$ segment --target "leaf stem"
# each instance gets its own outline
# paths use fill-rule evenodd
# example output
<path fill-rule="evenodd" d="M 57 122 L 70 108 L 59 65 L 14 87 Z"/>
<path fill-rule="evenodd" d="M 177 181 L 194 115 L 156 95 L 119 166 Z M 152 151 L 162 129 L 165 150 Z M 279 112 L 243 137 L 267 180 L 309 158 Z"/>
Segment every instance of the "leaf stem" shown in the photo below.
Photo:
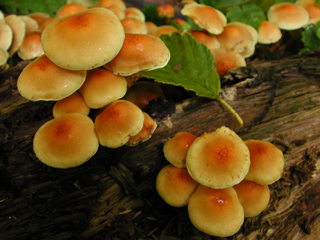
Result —
<path fill-rule="evenodd" d="M 235 117 L 238 121 L 240 125 L 241 128 L 243 125 L 243 121 L 242 119 L 234 109 L 225 101 L 221 98 L 220 97 L 216 97 L 216 100 L 219 102 L 229 110 Z"/>

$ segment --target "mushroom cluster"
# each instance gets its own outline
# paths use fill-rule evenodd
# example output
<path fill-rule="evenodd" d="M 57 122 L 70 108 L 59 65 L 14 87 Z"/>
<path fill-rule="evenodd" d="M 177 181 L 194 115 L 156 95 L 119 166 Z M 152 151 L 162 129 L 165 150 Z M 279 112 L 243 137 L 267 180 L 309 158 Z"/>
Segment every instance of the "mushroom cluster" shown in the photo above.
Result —
<path fill-rule="evenodd" d="M 204 133 L 199 137 L 187 132 L 178 132 L 170 139 L 166 141 L 163 147 L 164 158 L 170 163 L 161 168 L 156 180 L 156 189 L 161 198 L 170 206 L 179 207 L 187 206 L 190 222 L 199 230 L 213 236 L 225 237 L 233 235 L 242 227 L 245 217 L 252 217 L 261 213 L 268 205 L 270 197 L 269 185 L 280 179 L 284 168 L 284 157 L 282 151 L 274 145 L 266 141 L 252 139 L 243 141 L 237 134 L 230 129 L 223 126 L 212 132 Z"/>
<path fill-rule="evenodd" d="M 23 70 L 17 79 L 17 88 L 22 97 L 32 101 L 56 101 L 52 110 L 53 119 L 43 124 L 35 134 L 33 145 L 34 151 L 39 160 L 49 166 L 59 168 L 67 168 L 79 166 L 89 160 L 96 152 L 99 146 L 111 148 L 117 148 L 124 145 L 134 146 L 149 139 L 157 127 L 157 122 L 145 112 L 143 106 L 139 105 L 129 94 L 125 100 L 126 92 L 133 85 L 132 76 L 139 75 L 143 71 L 147 71 L 165 66 L 170 58 L 170 52 L 162 40 L 145 32 L 133 32 L 127 28 L 121 20 L 126 19 L 137 19 L 141 23 L 145 24 L 143 12 L 135 8 L 127 8 L 122 1 L 101 1 L 96 6 L 88 8 L 78 3 L 67 4 L 58 10 L 55 17 L 42 19 L 48 23 L 40 33 L 40 40 L 43 53 L 33 59 Z M 160 91 L 160 96 L 164 93 Z"/>

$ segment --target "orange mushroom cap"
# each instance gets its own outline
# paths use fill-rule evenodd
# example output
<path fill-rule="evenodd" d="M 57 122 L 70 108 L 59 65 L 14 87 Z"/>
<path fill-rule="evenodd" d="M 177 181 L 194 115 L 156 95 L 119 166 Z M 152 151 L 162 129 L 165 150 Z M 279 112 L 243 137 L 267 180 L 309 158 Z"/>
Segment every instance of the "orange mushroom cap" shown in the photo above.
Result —
<path fill-rule="evenodd" d="M 185 168 L 186 166 L 186 159 L 187 153 L 192 143 L 196 140 L 196 136 L 188 132 L 177 132 L 172 138 L 166 141 L 163 147 L 163 149 L 164 155 L 168 162 L 169 162 L 173 165 L 180 168 Z"/>
<path fill-rule="evenodd" d="M 246 140 L 245 142 L 250 152 L 250 160 L 251 162 L 249 170 L 245 178 L 245 180 L 253 181 L 260 184 L 265 185 L 271 184 L 280 179 L 281 178 L 284 166 L 284 159 L 283 152 L 273 144 L 266 141 L 256 140 L 250 139 L 252 140 Z"/>
<path fill-rule="evenodd" d="M 79 113 L 69 113 L 60 117 L 48 121 L 39 128 L 35 134 L 33 141 L 33 148 L 36 155 L 40 161 L 49 166 L 56 168 L 70 168 L 78 166 L 86 162 L 97 152 L 99 145 L 98 139 L 95 132 L 93 121 L 86 115 Z"/>
<path fill-rule="evenodd" d="M 64 98 L 70 95 L 75 92 L 81 87 L 84 82 L 86 78 L 86 70 L 78 71 L 73 71 L 61 68 L 53 63 L 51 60 L 44 55 L 42 55 L 34 60 L 25 67 L 19 76 L 17 82 L 17 87 L 20 94 L 24 97 L 28 99 L 33 101 L 46 100 L 59 100 Z"/>
<path fill-rule="evenodd" d="M 41 33 L 39 32 L 33 32 L 27 35 L 26 35 L 22 43 L 18 49 L 17 53 L 20 58 L 24 60 L 28 59 L 32 59 L 38 57 L 39 57 L 44 54 L 41 42 Z"/>
<path fill-rule="evenodd" d="M 87 7 L 84 5 L 80 3 L 76 2 L 74 2 L 66 4 L 59 8 L 55 15 L 55 18 L 60 18 L 71 15 L 77 13 L 78 13 L 82 11 L 87 10 Z"/>
<path fill-rule="evenodd" d="M 156 183 L 156 189 L 161 198 L 165 201 L 168 205 L 176 207 L 182 207 L 187 205 L 191 196 L 194 192 L 199 184 L 191 178 L 186 168 L 178 168 L 170 164 L 161 169 L 157 176 Z"/>
<path fill-rule="evenodd" d="M 227 127 L 222 127 L 213 132 L 205 133 L 194 141 L 188 151 L 186 159 L 186 166 L 191 176 L 198 182 L 203 185 L 213 188 L 225 188 L 230 187 L 242 181 L 248 172 L 250 165 L 250 154 L 247 146 L 237 134 Z"/>
<path fill-rule="evenodd" d="M 143 127 L 144 119 L 144 115 L 140 108 L 128 101 L 124 100 L 116 100 L 108 105 L 95 119 L 95 126 L 99 141 L 101 145 L 106 147 L 113 148 L 117 148 L 122 146 L 127 143 L 130 137 L 135 135 L 139 133 Z"/>
<path fill-rule="evenodd" d="M 250 181 L 243 180 L 243 181 L 238 184 L 233 186 L 233 187 L 236 191 L 239 199 L 244 209 L 244 216 L 247 217 L 251 217 L 255 216 L 259 214 L 264 210 L 265 210 L 268 205 L 270 198 L 270 191 L 268 185 L 261 185 L 257 183 Z"/>
<path fill-rule="evenodd" d="M 47 26 L 42 33 L 42 43 L 43 49 L 48 58 L 57 65 L 63 68 L 73 70 L 87 70 L 96 68 L 101 66 L 112 60 L 119 52 L 122 46 L 125 37 L 123 28 L 117 16 L 111 11 L 105 8 L 93 8 L 62 18 L 56 19 Z M 59 43 L 59 47 L 57 47 L 57 43 Z"/>
<path fill-rule="evenodd" d="M 281 30 L 275 25 L 271 23 L 268 21 L 265 20 L 261 22 L 261 23 L 258 30 L 258 42 L 262 44 L 269 44 L 274 43 L 280 40 L 282 36 Z"/>
<path fill-rule="evenodd" d="M 196 190 L 189 199 L 188 208 L 189 217 L 192 224 L 199 230 L 212 236 L 227 237 L 232 235 L 239 231 L 244 221 L 244 211 L 242 206 L 238 198 L 236 191 L 232 188 L 218 189 L 214 189 L 201 185 L 200 184 Z"/>
<path fill-rule="evenodd" d="M 308 20 L 307 24 L 312 24 L 310 23 L 316 24 L 319 20 L 320 22 L 320 9 L 317 5 L 317 0 L 299 0 L 295 3 L 300 6 L 301 6 L 307 10 L 309 16 L 309 20 Z"/>

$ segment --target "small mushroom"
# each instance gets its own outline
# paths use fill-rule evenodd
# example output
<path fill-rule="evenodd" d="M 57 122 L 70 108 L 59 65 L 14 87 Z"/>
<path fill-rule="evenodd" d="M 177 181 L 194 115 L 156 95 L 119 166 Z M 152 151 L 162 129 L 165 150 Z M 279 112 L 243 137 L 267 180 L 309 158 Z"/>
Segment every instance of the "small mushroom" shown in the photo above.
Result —
<path fill-rule="evenodd" d="M 295 3 L 300 6 L 301 6 L 307 10 L 309 17 L 309 19 L 306 25 L 311 24 L 316 24 L 319 20 L 320 22 L 320 9 L 317 5 L 317 0 L 299 0 Z"/>
<path fill-rule="evenodd" d="M 33 19 L 40 25 L 43 20 L 45 20 L 45 19 L 50 17 L 50 15 L 46 13 L 40 12 L 34 12 L 27 15 L 27 16 L 31 17 Z"/>
<path fill-rule="evenodd" d="M 85 163 L 97 152 L 99 145 L 98 139 L 95 132 L 93 121 L 86 115 L 79 113 L 69 113 L 57 118 L 50 120 L 42 125 L 35 134 L 33 141 L 33 149 L 38 159 L 43 163 L 51 167 L 58 168 L 73 168 Z"/>
<path fill-rule="evenodd" d="M 66 4 L 59 8 L 55 15 L 55 18 L 60 18 L 71 15 L 77 13 L 81 12 L 82 11 L 87 10 L 87 7 L 84 5 L 80 3 L 76 2 L 74 2 Z"/>
<path fill-rule="evenodd" d="M 282 36 L 281 30 L 275 25 L 271 23 L 268 21 L 265 20 L 261 22 L 261 23 L 258 30 L 258 42 L 262 44 L 269 44 L 274 43 L 280 40 Z"/>
<path fill-rule="evenodd" d="M 150 35 L 160 38 L 160 37 L 162 34 L 166 34 L 170 35 L 175 32 L 180 33 L 181 33 L 181 30 L 180 30 L 175 27 L 171 25 L 162 25 L 160 26 L 159 26 L 153 29 L 150 33 Z"/>
<path fill-rule="evenodd" d="M 57 118 L 65 114 L 70 113 L 76 112 L 88 115 L 90 111 L 90 109 L 85 102 L 82 96 L 77 92 L 76 92 L 63 99 L 57 101 L 53 107 L 52 111 L 54 119 L 55 118 Z"/>
<path fill-rule="evenodd" d="M 236 191 L 232 187 L 223 189 L 215 189 L 201 185 L 199 185 L 195 192 L 191 195 L 188 205 L 188 212 L 191 223 L 199 230 L 207 234 L 214 236 L 223 237 L 227 237 L 233 235 L 239 231 L 244 221 L 244 211 L 242 206 L 238 198 Z"/>
<path fill-rule="evenodd" d="M 73 71 L 61 68 L 53 63 L 46 55 L 42 55 L 34 60 L 25 67 L 19 76 L 17 82 L 17 87 L 20 94 L 24 97 L 30 100 L 35 101 L 43 100 L 50 101 L 56 101 L 64 98 L 70 95 L 75 92 L 81 87 L 84 82 L 86 78 L 86 70 L 78 71 Z"/>
<path fill-rule="evenodd" d="M 299 5 L 287 2 L 282 2 L 284 3 L 278 3 L 271 6 L 268 11 L 267 14 L 268 21 L 269 21 L 280 28 L 280 29 L 287 30 L 293 30 L 298 29 L 306 25 L 309 20 L 309 15 L 306 9 Z"/>
<path fill-rule="evenodd" d="M 210 49 L 220 48 L 220 44 L 219 40 L 218 40 L 216 35 L 211 34 L 207 32 L 195 30 L 191 30 L 191 31 L 186 32 L 189 33 L 199 42 L 204 44 L 205 45 Z"/>
<path fill-rule="evenodd" d="M 1 21 L 0 19 L 0 48 L 6 51 L 9 49 L 12 43 L 13 39 L 13 32 L 10 26 L 6 22 L 3 18 Z"/>
<path fill-rule="evenodd" d="M 284 164 L 284 156 L 281 150 L 271 143 L 264 141 L 251 139 L 245 141 L 245 145 L 246 144 L 250 152 L 250 160 L 251 162 L 249 170 L 244 180 L 253 181 L 262 185 L 268 185 L 273 183 L 281 178 L 283 172 Z"/>
<path fill-rule="evenodd" d="M 18 56 L 23 60 L 29 59 L 33 59 L 37 57 L 39 57 L 44 54 L 41 42 L 41 33 L 39 32 L 33 32 L 27 35 L 26 35 L 22 43 L 18 49 L 17 52 Z"/>
<path fill-rule="evenodd" d="M 46 27 L 42 33 L 42 43 L 43 49 L 48 58 L 57 65 L 63 68 L 71 70 L 87 70 L 97 68 L 112 60 L 119 52 L 122 46 L 125 37 L 123 28 L 117 16 L 111 11 L 105 8 L 93 8 L 55 20 Z"/>
<path fill-rule="evenodd" d="M 244 210 L 244 216 L 247 217 L 251 217 L 255 216 L 259 214 L 264 210 L 265 210 L 268 205 L 270 198 L 270 191 L 268 185 L 263 185 L 250 181 L 243 180 L 238 184 L 233 186 L 233 187 L 236 191 L 239 199 Z"/>
<path fill-rule="evenodd" d="M 117 100 L 106 106 L 106 108 L 95 118 L 95 128 L 101 145 L 106 147 L 113 148 L 117 148 L 122 146 L 127 143 L 131 136 L 133 136 L 139 133 L 143 127 L 144 119 L 144 115 L 140 108 L 139 108 L 134 104 L 126 100 Z"/>
<path fill-rule="evenodd" d="M 24 21 L 21 18 L 14 14 L 10 14 L 12 15 L 9 15 L 4 18 L 5 22 L 9 25 L 12 30 L 13 38 L 12 37 L 12 42 L 8 51 L 10 58 L 16 52 L 22 43 L 25 36 L 26 30 L 26 25 Z"/>
<path fill-rule="evenodd" d="M 186 159 L 187 153 L 192 143 L 196 140 L 196 136 L 188 132 L 177 132 L 172 138 L 166 141 L 163 147 L 164 157 L 165 155 L 166 160 L 172 164 L 173 165 L 180 168 L 186 168 Z"/>
<path fill-rule="evenodd" d="M 173 6 L 171 4 L 167 3 L 168 4 L 163 4 L 157 7 L 156 11 L 157 11 L 159 17 L 166 18 L 164 19 L 169 19 L 173 18 L 175 14 L 175 10 Z"/>
<path fill-rule="evenodd" d="M 27 15 L 19 15 L 18 17 L 22 19 L 25 24 L 25 35 L 29 35 L 30 33 L 37 32 L 39 29 L 39 25 L 36 20 L 35 20 L 29 16 Z"/>
<path fill-rule="evenodd" d="M 108 63 L 104 65 L 105 68 L 113 72 L 118 75 L 129 76 L 139 72 L 151 70 L 164 67 L 168 62 L 170 58 L 170 51 L 162 40 L 156 37 L 150 35 L 142 34 L 125 34 L 125 39 L 122 47 L 118 55 Z"/>
<path fill-rule="evenodd" d="M 194 192 L 199 184 L 194 180 L 190 176 L 186 168 L 178 168 L 170 164 L 168 164 L 161 169 L 157 176 L 156 181 L 156 189 L 161 198 L 169 205 L 175 207 L 182 207 L 187 205 L 191 196 Z"/>
<path fill-rule="evenodd" d="M 150 139 L 152 136 L 157 127 L 157 123 L 150 117 L 150 115 L 144 112 L 143 111 L 144 117 L 143 128 L 141 129 L 139 133 L 133 136 L 131 136 L 126 144 L 126 145 L 131 146 L 135 146 Z"/>
<path fill-rule="evenodd" d="M 91 71 L 88 75 L 84 83 L 79 90 L 89 108 L 96 109 L 101 108 L 112 102 L 121 98 L 126 94 L 127 90 L 127 83 L 126 79 L 122 76 L 116 75 L 110 71 L 100 68 Z"/>
<path fill-rule="evenodd" d="M 127 7 L 124 11 L 126 19 L 127 18 L 134 18 L 139 20 L 143 22 L 145 22 L 145 16 L 143 12 L 139 9 L 135 7 Z"/>
<path fill-rule="evenodd" d="M 124 11 L 126 9 L 126 5 L 125 5 L 124 1 L 120 0 L 100 0 L 97 4 L 97 5 L 95 6 L 100 7 L 106 8 L 115 6 L 120 8 L 120 9 Z"/>
<path fill-rule="evenodd" d="M 147 34 L 148 30 L 147 26 L 144 21 L 139 20 L 141 19 L 131 18 L 126 18 L 128 17 L 121 19 L 121 23 L 124 29 L 125 33 L 138 34 Z"/>
<path fill-rule="evenodd" d="M 250 165 L 250 154 L 248 148 L 241 138 L 237 134 L 227 127 L 221 127 L 214 132 L 204 133 L 193 142 L 188 151 L 186 159 L 186 165 L 190 174 L 196 181 L 205 186 L 213 188 L 228 188 L 242 181 L 248 172 Z"/>
<path fill-rule="evenodd" d="M 223 32 L 224 28 L 227 23 L 227 19 L 225 15 L 220 11 L 212 7 L 201 4 L 195 3 L 189 3 L 185 5 L 184 6 L 181 11 L 181 14 L 189 17 L 194 20 L 194 22 L 202 28 L 209 32 L 209 33 L 217 35 Z"/>

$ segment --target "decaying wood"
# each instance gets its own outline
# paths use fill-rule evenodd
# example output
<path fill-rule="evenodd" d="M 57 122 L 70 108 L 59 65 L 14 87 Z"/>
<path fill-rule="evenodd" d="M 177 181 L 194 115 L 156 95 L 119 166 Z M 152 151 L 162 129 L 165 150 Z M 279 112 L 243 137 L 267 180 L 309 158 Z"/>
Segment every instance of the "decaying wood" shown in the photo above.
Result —
<path fill-rule="evenodd" d="M 242 129 L 228 110 L 215 101 L 204 98 L 193 97 L 176 104 L 176 112 L 169 118 L 159 121 L 159 126 L 150 140 L 135 147 L 124 146 L 118 149 L 110 149 L 101 147 L 96 155 L 84 165 L 73 169 L 55 169 L 45 166 L 37 160 L 32 149 L 32 141 L 35 131 L 46 121 L 52 118 L 51 113 L 53 102 L 30 102 L 20 96 L 16 88 L 16 79 L 24 64 L 1 74 L 0 91 L 0 149 L 1 153 L 0 172 L 1 179 L 0 196 L 0 240 L 24 239 L 112 239 L 116 237 L 120 239 L 161 239 L 170 236 L 174 239 L 190 239 L 196 236 L 200 239 L 215 239 L 196 230 L 189 221 L 185 208 L 172 208 L 163 203 L 154 188 L 156 174 L 166 163 L 162 153 L 163 143 L 179 131 L 188 131 L 199 136 L 204 132 L 212 131 L 221 126 L 226 126 L 237 132 L 244 140 L 252 138 L 270 141 L 275 144 L 285 153 L 285 167 L 282 179 L 270 186 L 271 196 L 269 207 L 261 214 L 252 218 L 247 218 L 241 230 L 229 239 L 320 239 L 320 174 L 319 170 L 320 142 L 320 52 L 311 52 L 286 59 L 266 62 L 252 62 L 245 68 L 236 69 L 230 72 L 222 82 L 222 97 L 242 116 L 244 123 Z"/>

